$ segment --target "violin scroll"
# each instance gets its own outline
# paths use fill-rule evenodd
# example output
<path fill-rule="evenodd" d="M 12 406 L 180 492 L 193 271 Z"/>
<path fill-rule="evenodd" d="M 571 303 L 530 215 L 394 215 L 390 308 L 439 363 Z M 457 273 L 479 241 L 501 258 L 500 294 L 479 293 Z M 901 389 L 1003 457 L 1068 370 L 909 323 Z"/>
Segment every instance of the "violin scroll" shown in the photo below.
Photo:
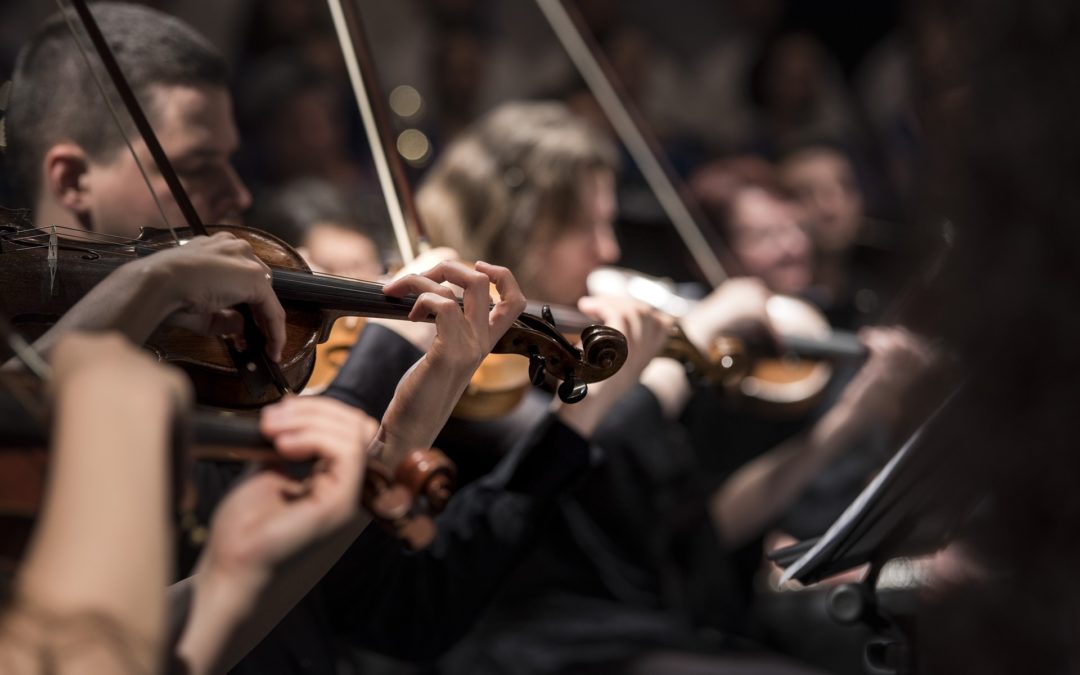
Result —
<path fill-rule="evenodd" d="M 451 495 L 456 475 L 456 467 L 446 455 L 436 449 L 411 451 L 393 474 L 385 464 L 373 458 L 368 460 L 362 503 L 376 520 L 412 550 L 419 550 L 427 547 L 434 538 L 436 530 L 433 517 L 444 509 Z"/>
<path fill-rule="evenodd" d="M 625 336 L 615 329 L 598 325 L 588 325 L 582 332 L 582 349 L 575 348 L 553 323 L 550 310 L 545 308 L 542 318 L 523 313 L 519 319 L 493 348 L 492 353 L 514 353 L 528 356 L 530 381 L 534 384 L 542 384 L 549 376 L 563 381 L 556 391 L 565 403 L 575 403 L 585 397 L 588 383 L 601 381 L 615 374 L 626 361 L 628 350 Z"/>

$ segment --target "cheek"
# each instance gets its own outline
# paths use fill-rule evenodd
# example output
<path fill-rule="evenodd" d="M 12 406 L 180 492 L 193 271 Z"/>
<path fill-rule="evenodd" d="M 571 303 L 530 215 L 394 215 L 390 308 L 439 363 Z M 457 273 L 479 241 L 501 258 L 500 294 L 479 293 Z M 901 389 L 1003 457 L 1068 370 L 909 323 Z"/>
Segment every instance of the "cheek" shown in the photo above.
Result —
<path fill-rule="evenodd" d="M 164 227 L 161 217 L 145 185 L 140 177 L 136 177 L 130 181 L 110 179 L 98 182 L 94 187 L 94 203 L 92 208 L 93 228 L 99 232 L 128 237 L 138 236 L 140 229 L 149 226 Z M 163 194 L 163 202 L 167 208 L 171 198 Z"/>
<path fill-rule="evenodd" d="M 745 273 L 754 276 L 760 276 L 768 271 L 776 262 L 775 256 L 770 251 L 768 247 L 756 245 L 746 245 L 742 246 L 738 246 L 735 250 L 736 255 L 743 268 Z"/>
<path fill-rule="evenodd" d="M 538 264 L 533 272 L 527 293 L 534 295 L 536 299 L 552 303 L 573 305 L 585 293 L 587 276 L 594 268 L 592 260 L 587 256 L 585 246 L 572 240 L 564 238 L 536 254 L 535 260 Z"/>

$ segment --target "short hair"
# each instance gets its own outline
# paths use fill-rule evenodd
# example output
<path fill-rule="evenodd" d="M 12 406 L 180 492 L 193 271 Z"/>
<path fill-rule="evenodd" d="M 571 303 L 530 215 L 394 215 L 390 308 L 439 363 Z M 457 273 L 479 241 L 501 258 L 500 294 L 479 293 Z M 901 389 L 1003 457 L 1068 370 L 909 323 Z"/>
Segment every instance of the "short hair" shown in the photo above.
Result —
<path fill-rule="evenodd" d="M 46 20 L 20 52 L 15 65 L 10 105 L 6 116 L 8 165 L 15 187 L 31 204 L 40 193 L 40 167 L 47 150 L 57 142 L 70 141 L 82 147 L 92 159 L 105 161 L 124 143 L 61 13 Z M 93 14 L 134 92 L 153 119 L 152 90 L 153 86 L 227 86 L 230 73 L 224 59 L 205 38 L 180 19 L 140 5 L 105 2 L 93 4 Z"/>
<path fill-rule="evenodd" d="M 302 246 L 305 239 L 315 225 L 322 223 L 332 223 L 344 229 L 352 230 L 369 238 L 374 242 L 375 238 L 364 225 L 362 216 L 363 208 L 358 199 L 348 195 L 331 183 L 315 178 L 301 178 L 269 191 L 265 199 L 260 199 L 252 220 L 259 227 L 278 236 L 294 246 Z"/>
<path fill-rule="evenodd" d="M 774 164 L 756 155 L 742 155 L 715 160 L 698 168 L 690 180 L 690 190 L 707 215 L 723 243 L 730 243 L 735 204 L 738 197 L 746 190 L 759 189 L 778 201 L 793 202 L 795 197 L 786 190 L 778 178 Z"/>
<path fill-rule="evenodd" d="M 417 206 L 432 244 L 455 247 L 466 259 L 483 260 L 507 266 L 525 283 L 534 270 L 523 269 L 531 245 L 550 241 L 575 225 L 574 218 L 583 207 L 580 183 L 582 173 L 593 169 L 616 170 L 618 153 L 605 134 L 571 112 L 564 104 L 552 102 L 514 102 L 501 105 L 455 138 L 435 164 L 418 191 Z"/>

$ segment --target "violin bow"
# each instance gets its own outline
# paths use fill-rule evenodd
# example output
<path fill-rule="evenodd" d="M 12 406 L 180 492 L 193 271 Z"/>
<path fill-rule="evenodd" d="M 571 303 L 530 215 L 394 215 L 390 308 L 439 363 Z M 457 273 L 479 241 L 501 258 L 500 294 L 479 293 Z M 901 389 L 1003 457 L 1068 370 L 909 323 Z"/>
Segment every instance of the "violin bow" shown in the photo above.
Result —
<path fill-rule="evenodd" d="M 715 288 L 729 277 L 700 225 L 707 220 L 698 206 L 685 197 L 686 190 L 651 131 L 619 82 L 614 69 L 592 37 L 581 14 L 562 0 L 536 0 L 538 6 L 567 54 L 635 163 L 706 280 Z"/>
<path fill-rule="evenodd" d="M 85 0 L 68 0 L 73 8 L 102 65 L 165 181 L 188 226 L 195 235 L 207 235 L 208 231 L 194 207 L 137 99 L 90 10 Z M 235 308 L 244 320 L 244 333 L 247 349 L 241 353 L 230 341 L 225 341 L 227 350 L 245 386 L 254 394 L 274 388 L 281 394 L 289 393 L 290 389 L 279 365 L 270 360 L 265 351 L 265 338 L 256 325 L 250 306 L 240 305 Z M 90 58 L 71 19 L 64 0 L 55 0 L 74 40 L 118 125 L 120 132 L 140 169 L 167 227 L 179 243 L 177 236 L 148 180 L 118 117 L 103 83 L 98 77 Z"/>
<path fill-rule="evenodd" d="M 419 217 L 401 158 L 394 150 L 395 144 L 390 120 L 361 17 L 354 0 L 327 0 L 353 92 L 360 111 L 366 136 L 372 151 L 375 167 L 388 209 L 396 240 L 404 263 L 410 262 L 427 247 L 426 235 Z"/>
<path fill-rule="evenodd" d="M 7 345 L 14 355 L 39 382 L 45 383 L 50 380 L 52 372 L 51 367 L 23 337 L 15 330 L 6 316 L 0 315 L 0 341 Z M 41 401 L 36 397 L 14 385 L 9 385 L 8 390 L 23 408 L 29 414 L 38 422 L 44 424 L 47 419 L 47 412 Z"/>

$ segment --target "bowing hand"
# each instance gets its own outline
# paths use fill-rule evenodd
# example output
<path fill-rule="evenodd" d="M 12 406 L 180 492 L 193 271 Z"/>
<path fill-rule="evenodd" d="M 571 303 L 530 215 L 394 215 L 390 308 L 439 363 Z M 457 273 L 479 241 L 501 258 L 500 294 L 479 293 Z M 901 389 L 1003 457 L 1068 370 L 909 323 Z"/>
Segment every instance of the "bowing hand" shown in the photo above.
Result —
<path fill-rule="evenodd" d="M 262 583 L 280 565 L 360 517 L 360 501 L 365 465 L 365 450 L 376 433 L 377 423 L 361 411 L 329 397 L 290 397 L 262 409 L 259 429 L 272 441 L 277 452 L 289 461 L 314 460 L 310 477 L 299 481 L 276 468 L 262 467 L 241 481 L 223 500 L 212 521 L 209 542 L 201 565 L 240 583 Z"/>

